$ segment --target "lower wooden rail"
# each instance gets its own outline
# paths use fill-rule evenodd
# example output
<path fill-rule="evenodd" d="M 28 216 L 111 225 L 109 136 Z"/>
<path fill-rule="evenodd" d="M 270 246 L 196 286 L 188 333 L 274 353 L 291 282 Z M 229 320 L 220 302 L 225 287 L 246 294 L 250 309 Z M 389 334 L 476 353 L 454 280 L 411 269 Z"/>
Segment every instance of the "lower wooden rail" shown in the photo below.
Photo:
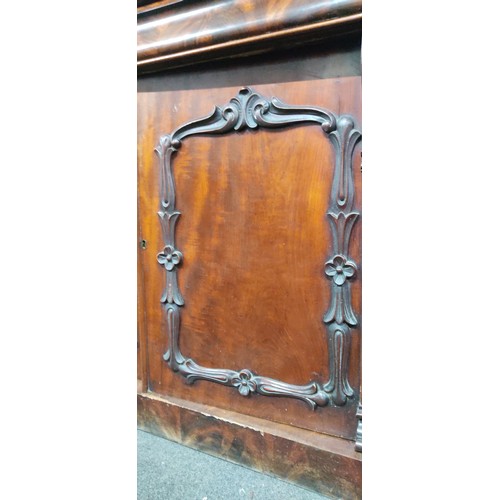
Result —
<path fill-rule="evenodd" d="M 334 498 L 339 497 L 347 500 L 361 498 L 361 454 L 354 450 L 354 442 L 225 410 L 174 398 L 163 398 L 151 393 L 140 393 L 138 397 L 138 428 L 143 430 L 229 461 L 264 473 L 273 475 Z"/>

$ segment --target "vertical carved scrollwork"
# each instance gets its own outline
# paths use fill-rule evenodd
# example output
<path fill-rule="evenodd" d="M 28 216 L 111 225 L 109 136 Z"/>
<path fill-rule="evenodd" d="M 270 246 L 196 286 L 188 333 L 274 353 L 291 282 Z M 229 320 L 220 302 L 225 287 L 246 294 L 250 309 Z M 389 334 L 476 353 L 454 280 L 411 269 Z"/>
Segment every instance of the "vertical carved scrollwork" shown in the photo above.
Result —
<path fill-rule="evenodd" d="M 177 140 L 171 141 L 170 136 L 164 136 L 155 150 L 159 157 L 162 171 L 161 180 L 161 210 L 157 213 L 160 218 L 164 243 L 164 249 L 157 256 L 158 262 L 166 268 L 166 286 L 160 302 L 167 304 L 175 304 L 182 306 L 184 301 L 179 289 L 177 281 L 177 268 L 182 261 L 182 253 L 175 248 L 175 225 L 180 214 L 175 208 L 175 188 L 171 165 L 171 155 L 177 151 L 181 143 Z"/>
<path fill-rule="evenodd" d="M 352 159 L 355 146 L 362 136 L 356 128 L 352 117 L 343 115 L 337 119 L 337 128 L 328 134 L 335 150 L 335 168 L 329 208 L 327 214 L 331 228 L 333 242 L 332 246 L 333 254 L 332 258 L 325 263 L 325 273 L 331 280 L 331 301 L 323 319 L 328 326 L 328 338 L 330 369 L 330 378 L 327 385 L 334 404 L 339 405 L 344 405 L 349 397 L 353 396 L 353 391 L 348 381 L 347 374 L 350 351 L 350 327 L 356 327 L 358 321 L 352 309 L 350 280 L 356 276 L 357 266 L 349 257 L 349 247 L 352 230 L 359 216 L 359 212 L 353 210 L 354 202 L 354 183 L 352 167 Z"/>
<path fill-rule="evenodd" d="M 351 341 L 349 329 L 345 324 L 333 323 L 328 326 L 328 345 L 330 364 L 330 377 L 324 388 L 331 396 L 333 403 L 339 406 L 346 404 L 347 397 L 352 397 L 354 393 L 348 381 L 347 372 Z"/>
<path fill-rule="evenodd" d="M 179 348 L 179 331 L 180 315 L 178 306 L 174 304 L 166 304 L 165 309 L 167 318 L 167 327 L 169 342 L 169 348 L 166 352 L 163 357 L 173 371 L 176 372 L 182 367 L 185 362 L 185 359 L 182 355 Z"/>
<path fill-rule="evenodd" d="M 352 168 L 352 159 L 354 148 L 361 136 L 355 126 L 353 118 L 347 115 L 337 117 L 331 112 L 320 108 L 287 105 L 275 98 L 267 99 L 249 88 L 244 88 L 223 107 L 216 106 L 210 115 L 181 126 L 170 135 L 162 136 L 156 150 L 160 160 L 161 178 L 161 197 L 159 214 L 165 248 L 157 255 L 158 262 L 166 269 L 166 285 L 161 299 L 166 315 L 168 348 L 163 357 L 173 371 L 185 377 L 188 383 L 193 383 L 197 380 L 205 380 L 236 388 L 241 395 L 247 397 L 253 394 L 296 398 L 305 402 L 311 407 L 334 405 L 341 406 L 354 394 L 347 377 L 351 338 L 351 328 L 359 323 L 352 309 L 350 282 L 356 275 L 359 266 L 349 257 L 349 246 L 352 229 L 360 214 L 354 210 L 354 184 Z M 172 170 L 172 158 L 181 146 L 181 140 L 189 136 L 200 134 L 221 134 L 245 129 L 286 127 L 298 123 L 319 125 L 331 141 L 335 151 L 335 168 L 327 216 L 332 230 L 332 256 L 325 264 L 325 273 L 331 281 L 331 300 L 323 319 L 327 326 L 327 334 L 329 358 L 329 380 L 324 384 L 315 381 L 305 385 L 294 385 L 255 374 L 247 368 L 237 371 L 199 366 L 194 360 L 183 357 L 179 347 L 179 334 L 181 321 L 180 308 L 185 304 L 177 283 L 177 272 L 184 255 L 175 247 L 175 225 L 181 213 L 175 208 L 175 186 Z"/>

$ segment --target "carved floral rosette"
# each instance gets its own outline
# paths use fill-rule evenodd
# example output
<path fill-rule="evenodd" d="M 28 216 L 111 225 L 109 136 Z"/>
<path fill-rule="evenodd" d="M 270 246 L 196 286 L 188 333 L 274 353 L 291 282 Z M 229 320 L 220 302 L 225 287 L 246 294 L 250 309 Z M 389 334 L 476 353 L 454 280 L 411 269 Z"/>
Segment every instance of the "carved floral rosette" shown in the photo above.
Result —
<path fill-rule="evenodd" d="M 173 371 L 179 373 L 190 383 L 201 379 L 236 388 L 240 395 L 247 397 L 253 394 L 296 398 L 305 402 L 313 409 L 319 406 L 335 405 L 340 406 L 355 395 L 347 376 L 350 351 L 351 329 L 359 323 L 352 309 L 350 281 L 356 278 L 358 266 L 349 256 L 349 246 L 352 230 L 360 214 L 354 208 L 354 186 L 352 163 L 354 149 L 361 137 L 352 117 L 348 115 L 337 116 L 325 109 L 306 106 L 290 106 L 273 97 L 269 100 L 246 86 L 223 107 L 216 106 L 209 116 L 184 124 L 171 134 L 162 136 L 155 150 L 159 156 L 161 171 L 161 197 L 159 214 L 165 247 L 157 254 L 158 263 L 164 267 L 166 272 L 166 284 L 161 300 L 167 317 L 168 349 L 164 355 L 164 359 Z M 332 257 L 325 262 L 325 274 L 331 282 L 331 297 L 329 306 L 323 318 L 327 328 L 329 359 L 329 379 L 326 383 L 314 382 L 304 385 L 294 385 L 255 374 L 247 368 L 238 371 L 203 367 L 181 353 L 179 345 L 180 311 L 185 302 L 178 287 L 177 273 L 183 259 L 182 252 L 175 246 L 175 225 L 181 213 L 175 208 L 175 185 L 172 170 L 172 156 L 180 150 L 182 140 L 189 136 L 204 134 L 219 134 L 261 127 L 276 128 L 310 123 L 319 125 L 332 143 L 335 153 L 335 169 L 327 215 L 332 231 Z"/>

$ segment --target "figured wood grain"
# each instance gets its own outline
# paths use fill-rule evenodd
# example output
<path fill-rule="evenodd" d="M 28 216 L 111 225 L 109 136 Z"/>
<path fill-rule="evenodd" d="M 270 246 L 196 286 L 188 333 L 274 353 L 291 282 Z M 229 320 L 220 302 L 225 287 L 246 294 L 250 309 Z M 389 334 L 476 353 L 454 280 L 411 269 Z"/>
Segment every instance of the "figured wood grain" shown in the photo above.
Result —
<path fill-rule="evenodd" d="M 137 0 L 137 14 L 140 15 L 154 10 L 158 11 L 159 9 L 163 9 L 177 3 L 179 3 L 187 0 Z"/>
<path fill-rule="evenodd" d="M 215 407 L 181 400 L 174 398 L 162 398 L 149 394 L 138 394 L 138 427 L 144 430 L 224 459 L 298 484 L 332 498 L 353 499 L 361 499 L 361 456 L 344 440 L 294 428 L 284 425 L 270 423 L 258 418 L 245 416 L 238 413 L 221 410 Z"/>
<path fill-rule="evenodd" d="M 219 0 L 217 1 L 181 2 L 168 6 L 145 11 L 138 18 L 138 37 L 137 62 L 139 74 L 223 57 L 275 50 L 281 46 L 301 45 L 359 31 L 361 26 L 361 0 L 334 0 L 328 3 L 315 0 L 281 0 L 274 2 L 263 0 Z"/>
<path fill-rule="evenodd" d="M 185 258 L 178 282 L 185 299 L 181 328 L 181 350 L 207 366 L 223 366 L 236 369 L 247 366 L 264 375 L 299 384 L 315 378 L 327 379 L 327 345 L 322 317 L 329 301 L 329 287 L 323 273 L 323 265 L 330 252 L 331 238 L 326 215 L 332 172 L 332 149 L 315 127 L 298 127 L 285 131 L 258 131 L 217 138 L 193 137 L 186 142 L 174 165 L 178 205 L 184 215 L 179 220 L 176 238 Z M 166 325 L 159 303 L 163 285 L 162 273 L 154 257 L 162 245 L 156 214 L 159 188 L 158 165 L 152 153 L 159 135 L 200 115 L 200 104 L 207 102 L 207 113 L 214 103 L 227 101 L 235 89 L 217 89 L 149 93 L 139 96 L 141 115 L 139 119 L 141 229 L 152 249 L 141 253 L 147 296 L 145 302 L 148 320 L 148 350 L 150 387 L 156 392 L 322 432 L 354 439 L 356 431 L 356 399 L 341 409 L 329 408 L 327 412 L 309 414 L 298 401 L 258 399 L 242 400 L 223 387 L 201 382 L 189 387 L 168 370 L 161 358 L 166 349 Z M 262 86 L 257 89 L 268 95 L 278 95 L 290 103 L 324 106 L 340 114 L 350 113 L 360 120 L 360 89 L 358 77 Z M 351 357 L 348 377 L 354 389 L 359 389 L 360 334 L 357 328 L 352 336 Z M 353 231 L 351 255 L 360 261 L 360 228 L 359 224 Z M 359 198 L 360 191 L 359 151 L 354 157 L 354 180 Z M 353 307 L 360 312 L 360 280 L 353 284 Z"/>

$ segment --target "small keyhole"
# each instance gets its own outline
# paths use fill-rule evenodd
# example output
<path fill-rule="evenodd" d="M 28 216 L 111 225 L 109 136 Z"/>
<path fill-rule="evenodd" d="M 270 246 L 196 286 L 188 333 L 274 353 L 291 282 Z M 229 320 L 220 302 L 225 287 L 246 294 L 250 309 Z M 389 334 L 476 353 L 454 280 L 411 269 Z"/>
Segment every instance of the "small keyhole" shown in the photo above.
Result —
<path fill-rule="evenodd" d="M 145 250 L 147 246 L 147 241 L 143 239 L 142 239 L 140 243 L 141 249 Z"/>

